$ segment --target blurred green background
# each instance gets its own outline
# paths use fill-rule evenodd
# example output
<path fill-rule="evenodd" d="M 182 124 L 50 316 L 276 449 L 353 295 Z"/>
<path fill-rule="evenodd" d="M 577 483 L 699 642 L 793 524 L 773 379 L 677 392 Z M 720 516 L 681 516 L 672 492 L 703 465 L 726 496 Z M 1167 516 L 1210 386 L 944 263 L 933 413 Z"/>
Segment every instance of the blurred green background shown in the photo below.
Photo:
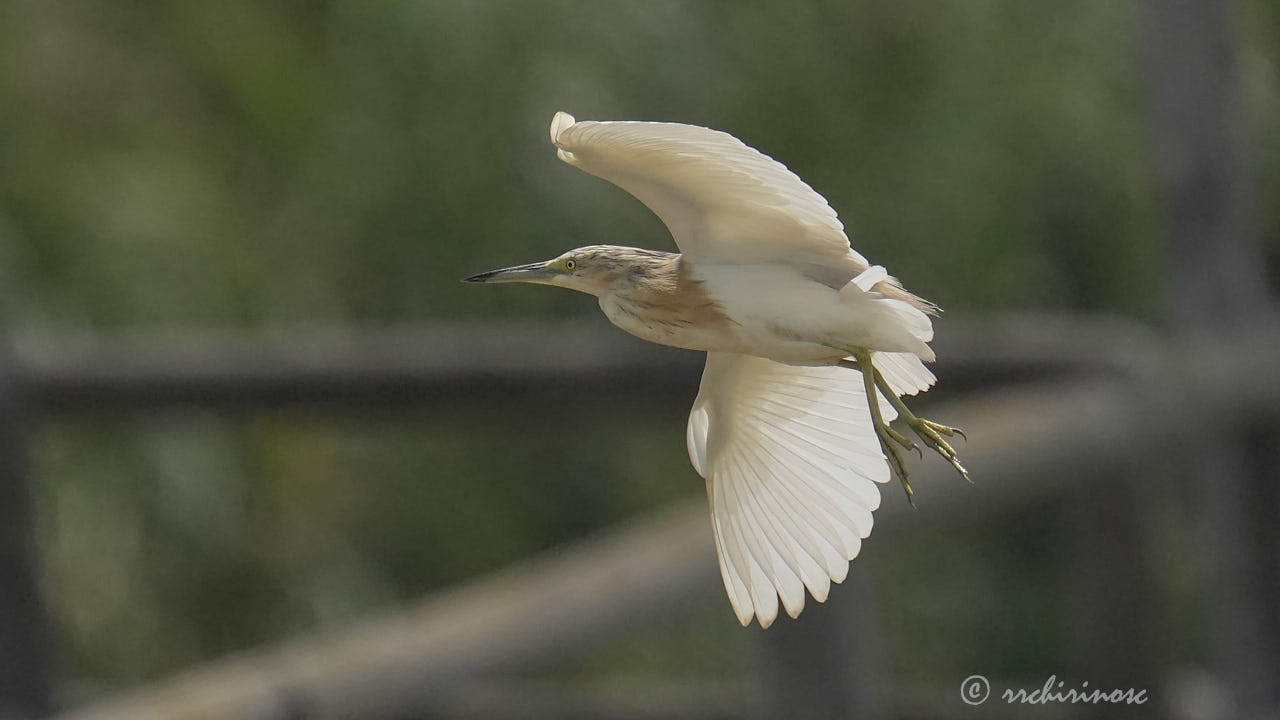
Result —
<path fill-rule="evenodd" d="M 49 330 L 260 329 L 562 318 L 609 330 L 590 298 L 546 289 L 464 287 L 459 277 L 598 242 L 672 249 L 662 224 L 627 194 L 556 161 L 546 128 L 557 109 L 584 119 L 672 120 L 724 129 L 785 163 L 832 201 L 859 250 L 956 315 L 1027 309 L 1107 311 L 1158 321 L 1164 307 L 1151 141 L 1136 11 L 1129 3 L 984 0 L 961 2 L 537 2 L 10 0 L 0 5 L 0 307 L 6 328 L 30 338 Z M 602 418 L 578 416 L 567 406 L 501 414 L 463 403 L 359 414 L 303 409 L 225 413 L 197 409 L 55 417 L 31 429 L 41 588 L 54 628 L 60 685 L 71 694 L 127 686 L 226 653 L 317 628 L 332 628 L 703 489 L 684 454 L 684 413 L 655 403 Z M 1066 631 L 1030 618 L 995 616 L 972 596 L 985 580 L 1051 611 L 1060 600 L 1053 575 L 1008 542 L 1033 547 L 1057 531 L 1055 509 L 1041 508 L 998 528 L 958 527 L 872 549 L 893 554 L 875 562 L 895 678 L 925 682 L 962 670 L 1054 671 Z M 1233 2 L 1234 52 L 1260 226 L 1272 261 L 1280 249 L 1280 6 L 1270 0 Z M 737 681 L 750 663 L 749 643 L 719 596 L 647 636 L 560 671 L 593 674 L 679 672 Z M 1191 658 L 1203 652 L 1203 630 L 1189 626 L 1174 646 Z M 1169 570 L 1188 607 L 1196 604 L 1196 577 Z"/>

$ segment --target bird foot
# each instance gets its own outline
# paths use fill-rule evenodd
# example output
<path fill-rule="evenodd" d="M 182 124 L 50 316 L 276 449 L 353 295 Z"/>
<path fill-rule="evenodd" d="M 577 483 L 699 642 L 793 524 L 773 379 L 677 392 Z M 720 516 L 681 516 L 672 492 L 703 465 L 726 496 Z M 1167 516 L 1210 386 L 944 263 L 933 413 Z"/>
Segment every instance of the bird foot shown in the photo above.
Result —
<path fill-rule="evenodd" d="M 944 438 L 958 435 L 967 441 L 967 437 L 961 430 L 918 417 L 908 413 L 903 413 L 903 419 L 927 447 L 935 451 L 951 464 L 967 482 L 973 483 L 968 472 L 961 463 L 955 450 Z"/>
<path fill-rule="evenodd" d="M 964 431 L 919 417 L 912 413 L 871 362 L 870 352 L 855 348 L 851 353 L 856 360 L 842 360 L 840 365 L 862 371 L 873 427 L 892 474 L 897 476 L 903 487 L 909 502 L 914 506 L 914 492 L 909 480 L 909 472 L 901 449 L 915 450 L 922 459 L 923 454 L 918 446 L 901 433 L 894 430 L 884 420 L 879 407 L 877 388 L 896 408 L 900 420 L 906 423 L 925 445 L 939 454 L 953 466 L 967 482 L 973 483 L 967 470 L 960 462 L 957 453 L 945 438 L 959 436 L 967 440 Z"/>

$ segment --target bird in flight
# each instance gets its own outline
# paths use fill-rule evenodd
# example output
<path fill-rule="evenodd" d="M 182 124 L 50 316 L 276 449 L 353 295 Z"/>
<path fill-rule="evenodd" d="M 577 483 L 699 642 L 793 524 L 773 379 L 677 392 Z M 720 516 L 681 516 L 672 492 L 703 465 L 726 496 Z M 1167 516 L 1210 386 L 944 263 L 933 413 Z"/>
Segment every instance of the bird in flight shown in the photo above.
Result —
<path fill-rule="evenodd" d="M 694 468 L 706 481 L 719 567 L 733 610 L 744 627 L 755 617 L 765 629 L 776 620 L 779 604 L 793 619 L 803 610 L 806 589 L 819 602 L 825 602 L 832 582 L 842 582 L 870 529 L 881 498 L 877 486 L 896 474 L 909 498 L 913 495 L 903 451 L 919 447 L 888 424 L 896 417 L 967 479 L 968 474 L 947 440 L 961 431 L 915 416 L 899 397 L 927 390 L 936 379 L 923 363 L 936 359 L 929 345 L 936 306 L 906 291 L 894 277 L 853 250 L 837 215 L 824 198 L 783 165 L 722 131 L 676 123 L 582 121 L 560 111 L 552 120 L 550 134 L 560 160 L 621 187 L 648 206 L 668 228 L 681 253 L 604 245 L 583 246 L 546 261 L 486 272 L 465 279 L 470 282 L 519 282 L 552 285 L 592 294 L 611 323 L 646 341 L 707 353 L 707 361 L 687 427 L 687 447 Z"/>

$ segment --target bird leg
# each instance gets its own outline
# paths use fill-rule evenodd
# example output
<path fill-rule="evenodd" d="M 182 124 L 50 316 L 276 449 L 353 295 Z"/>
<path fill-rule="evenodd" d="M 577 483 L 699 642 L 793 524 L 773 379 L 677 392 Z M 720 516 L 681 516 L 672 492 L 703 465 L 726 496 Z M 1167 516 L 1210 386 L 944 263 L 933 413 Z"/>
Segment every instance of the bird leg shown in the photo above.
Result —
<path fill-rule="evenodd" d="M 881 373 L 873 367 L 876 384 L 895 406 L 899 413 L 899 418 L 908 424 L 927 446 L 935 451 L 951 464 L 966 481 L 972 482 L 968 472 L 959 461 L 957 453 L 943 437 L 953 437 L 957 435 L 967 440 L 966 436 L 961 430 L 918 417 L 910 411 L 898 395 L 891 389 Z"/>
<path fill-rule="evenodd" d="M 907 478 L 908 472 L 898 450 L 890 440 L 906 448 L 919 451 L 918 447 L 884 423 L 879 406 L 877 387 L 888 398 L 898 411 L 900 419 L 910 427 L 926 446 L 938 453 L 954 467 L 965 480 L 972 482 L 968 472 L 961 463 L 954 449 L 944 438 L 957 436 L 966 437 L 961 430 L 918 417 L 910 411 L 898 395 L 892 390 L 883 376 L 873 365 L 869 351 L 852 352 L 856 362 L 842 361 L 842 365 L 856 368 L 863 372 L 864 384 L 873 421 L 882 448 L 894 473 L 898 475 L 910 502 L 913 492 Z"/>
<path fill-rule="evenodd" d="M 863 376 L 865 390 L 874 428 L 882 450 L 890 466 L 892 473 L 898 477 L 909 502 L 914 506 L 914 492 L 908 480 L 909 474 L 906 463 L 898 446 L 921 453 L 917 445 L 890 427 L 883 419 L 876 390 L 876 380 L 879 376 L 870 359 L 870 353 L 863 351 L 853 352 L 856 361 L 841 360 L 841 365 L 859 370 Z"/>

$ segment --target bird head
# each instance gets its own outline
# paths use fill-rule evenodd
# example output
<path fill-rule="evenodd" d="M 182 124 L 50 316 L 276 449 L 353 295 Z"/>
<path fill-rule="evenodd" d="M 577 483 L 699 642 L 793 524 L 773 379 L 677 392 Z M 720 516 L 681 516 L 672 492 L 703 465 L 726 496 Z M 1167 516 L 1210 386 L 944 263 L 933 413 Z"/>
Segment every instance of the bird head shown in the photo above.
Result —
<path fill-rule="evenodd" d="M 465 282 L 488 283 L 517 282 L 558 286 L 598 296 L 608 291 L 618 281 L 652 270 L 672 254 L 608 245 L 594 245 L 571 250 L 551 260 L 485 272 L 464 279 Z"/>

